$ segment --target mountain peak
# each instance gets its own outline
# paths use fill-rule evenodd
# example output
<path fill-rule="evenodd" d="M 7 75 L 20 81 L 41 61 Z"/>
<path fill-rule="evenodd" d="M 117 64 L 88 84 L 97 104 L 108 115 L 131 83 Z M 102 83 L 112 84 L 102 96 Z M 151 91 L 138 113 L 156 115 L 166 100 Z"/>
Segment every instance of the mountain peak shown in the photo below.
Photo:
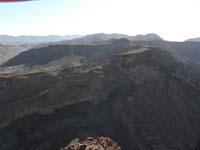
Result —
<path fill-rule="evenodd" d="M 140 40 L 141 41 L 148 41 L 159 40 L 163 40 L 160 36 L 154 33 L 150 33 L 148 34 L 144 34 L 146 35 L 139 34 L 134 37 L 136 41 Z"/>

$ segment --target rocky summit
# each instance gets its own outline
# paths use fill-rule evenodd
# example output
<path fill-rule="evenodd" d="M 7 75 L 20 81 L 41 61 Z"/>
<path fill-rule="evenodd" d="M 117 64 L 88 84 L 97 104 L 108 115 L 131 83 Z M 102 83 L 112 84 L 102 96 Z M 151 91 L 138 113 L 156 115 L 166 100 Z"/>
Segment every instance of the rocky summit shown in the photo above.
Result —
<path fill-rule="evenodd" d="M 80 139 L 77 138 L 71 141 L 71 142 L 67 147 L 60 149 L 63 150 L 121 150 L 121 148 L 113 141 L 108 137 L 99 137 L 97 138 L 87 137 L 87 139 L 81 142 Z"/>

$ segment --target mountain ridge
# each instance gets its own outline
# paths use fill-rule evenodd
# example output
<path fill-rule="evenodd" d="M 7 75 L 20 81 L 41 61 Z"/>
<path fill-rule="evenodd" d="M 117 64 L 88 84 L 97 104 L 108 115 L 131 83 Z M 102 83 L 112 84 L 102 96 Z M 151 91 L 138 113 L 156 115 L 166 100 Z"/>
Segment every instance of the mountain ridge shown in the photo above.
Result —
<path fill-rule="evenodd" d="M 186 150 L 194 148 L 198 140 L 200 120 L 198 118 L 200 108 L 199 103 L 200 80 L 199 73 L 188 66 L 191 71 L 187 73 L 186 65 L 180 62 L 176 62 L 174 57 L 168 52 L 155 47 L 131 46 L 126 47 L 126 40 L 120 42 L 125 43 L 125 47 L 120 50 L 115 55 L 114 53 L 118 46 L 114 48 L 109 57 L 102 57 L 104 61 L 91 62 L 85 65 L 77 67 L 68 67 L 62 68 L 55 74 L 48 72 L 23 73 L 23 75 L 5 76 L 0 76 L 0 81 L 1 85 L 0 90 L 1 103 L 0 124 L 0 144 L 0 149 L 16 149 L 25 150 L 28 146 L 30 150 L 41 149 L 45 149 L 54 150 L 61 147 L 75 137 L 82 137 L 107 135 L 121 145 L 123 149 L 132 150 L 132 149 L 145 150 L 156 147 L 160 149 L 179 149 Z"/>
<path fill-rule="evenodd" d="M 191 38 L 186 40 L 186 42 L 200 42 L 200 37 L 196 37 L 198 38 Z"/>

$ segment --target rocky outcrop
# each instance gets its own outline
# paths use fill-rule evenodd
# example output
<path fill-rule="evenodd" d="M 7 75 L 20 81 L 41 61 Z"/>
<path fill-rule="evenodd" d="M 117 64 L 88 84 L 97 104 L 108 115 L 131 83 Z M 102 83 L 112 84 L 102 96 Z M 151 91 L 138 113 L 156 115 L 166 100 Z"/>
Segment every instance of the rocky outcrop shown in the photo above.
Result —
<path fill-rule="evenodd" d="M 81 142 L 80 139 L 77 138 L 71 141 L 71 142 L 67 147 L 60 149 L 63 150 L 121 150 L 121 148 L 113 141 L 108 137 L 100 137 L 96 138 L 88 137 L 87 139 Z"/>

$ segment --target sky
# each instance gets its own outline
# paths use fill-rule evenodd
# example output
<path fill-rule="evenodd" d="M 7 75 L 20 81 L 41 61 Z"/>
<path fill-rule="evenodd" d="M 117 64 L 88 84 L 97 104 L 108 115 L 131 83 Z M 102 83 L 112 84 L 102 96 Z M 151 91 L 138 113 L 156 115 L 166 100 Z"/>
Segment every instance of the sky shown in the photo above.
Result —
<path fill-rule="evenodd" d="M 7 35 L 57 35 L 78 34 L 109 33 L 119 33 L 131 35 L 154 33 L 159 35 L 166 40 L 175 41 L 182 41 L 194 37 L 200 37 L 200 8 L 199 10 L 200 0 L 34 0 L 36 1 L 12 3 L 0 3 L 0 34 Z"/>

